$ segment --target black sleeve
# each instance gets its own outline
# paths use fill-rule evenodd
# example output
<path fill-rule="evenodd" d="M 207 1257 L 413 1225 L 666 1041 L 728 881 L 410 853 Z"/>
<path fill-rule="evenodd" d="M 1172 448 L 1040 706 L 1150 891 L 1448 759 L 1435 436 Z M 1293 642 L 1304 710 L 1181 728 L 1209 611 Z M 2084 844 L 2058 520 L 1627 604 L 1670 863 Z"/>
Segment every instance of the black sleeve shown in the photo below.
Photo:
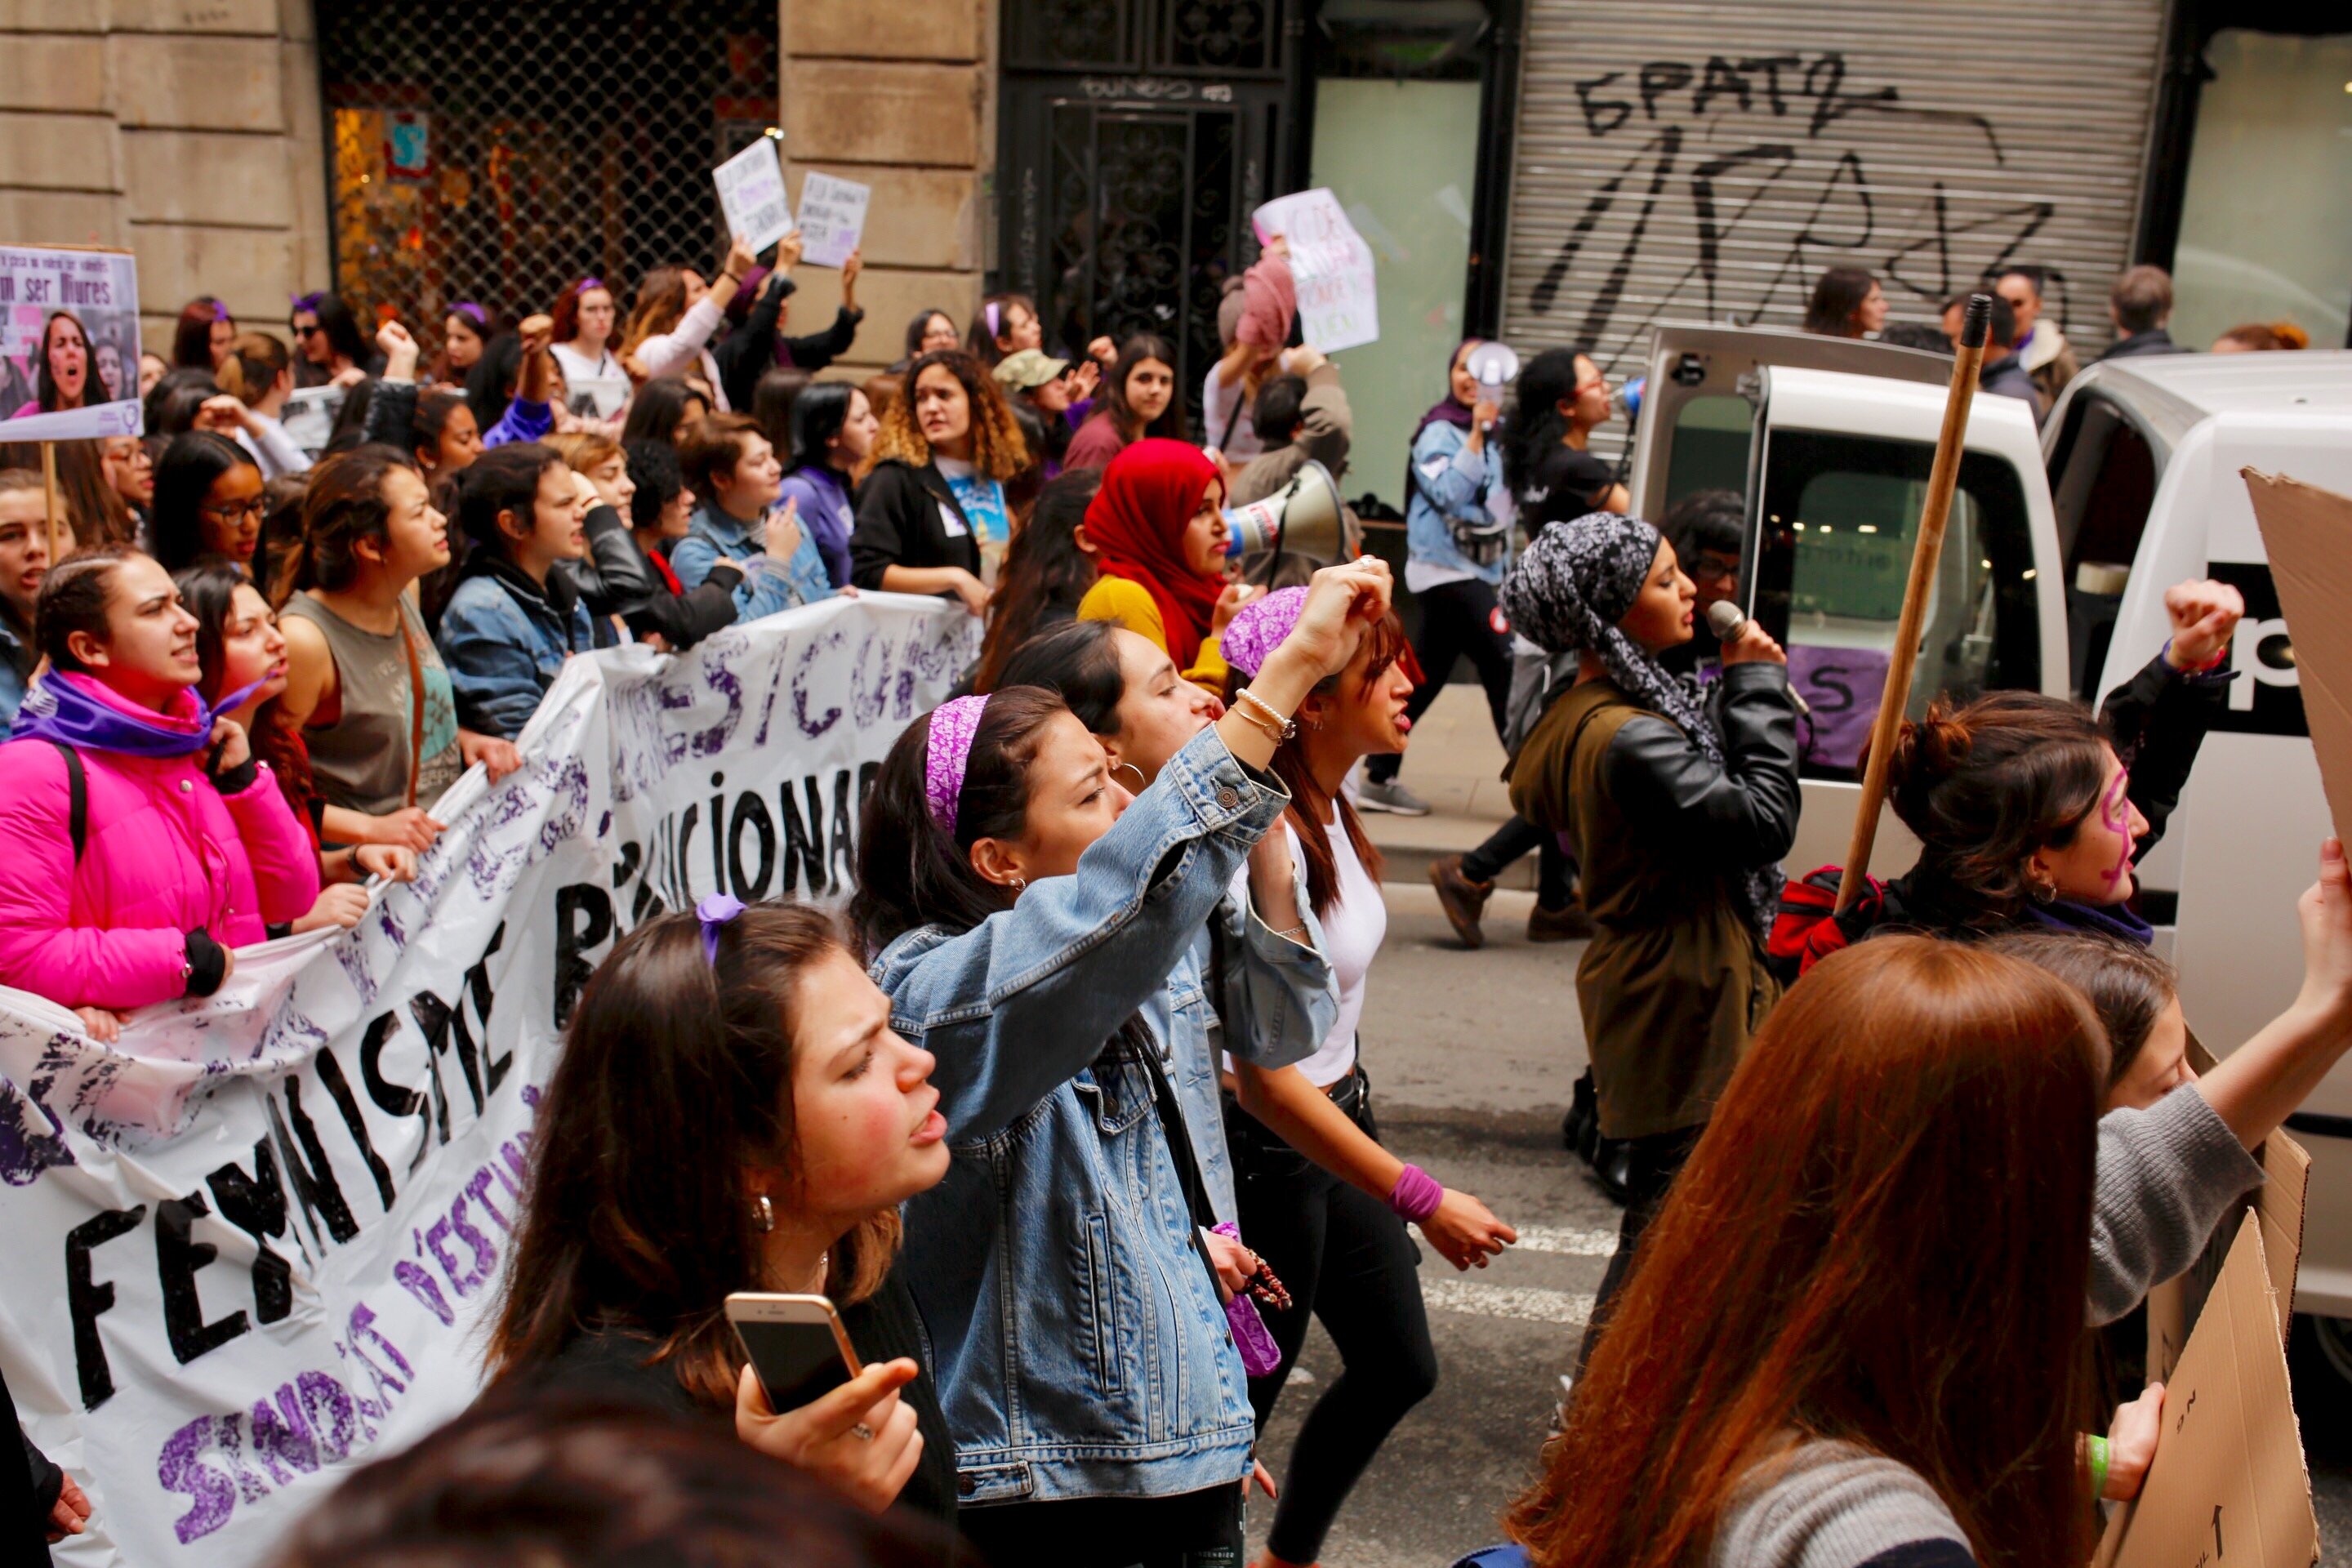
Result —
<path fill-rule="evenodd" d="M 634 635 L 661 634 L 675 650 L 684 650 L 718 630 L 733 624 L 739 613 L 732 594 L 743 576 L 739 567 L 715 564 L 702 584 L 680 595 L 660 591 L 623 616 Z"/>
<path fill-rule="evenodd" d="M 1613 468 L 1590 451 L 1564 447 L 1543 459 L 1533 479 L 1533 491 L 1541 493 L 1540 501 L 1530 499 L 1530 527 L 1538 531 L 1547 522 L 1572 521 L 1591 511 L 1599 497 L 1615 481 Z"/>
<path fill-rule="evenodd" d="M 794 366 L 813 373 L 823 370 L 850 350 L 864 315 L 864 310 L 842 307 L 837 310 L 834 322 L 825 331 L 803 337 L 784 339 L 785 345 Z"/>
<path fill-rule="evenodd" d="M 724 339 L 713 351 L 722 385 L 732 407 L 746 412 L 752 406 L 757 383 L 768 365 L 774 363 L 778 321 L 783 301 L 796 288 L 789 277 L 772 274 L 755 299 L 742 324 Z"/>
<path fill-rule="evenodd" d="M 2203 740 L 2225 706 L 2228 677 L 2179 673 L 2159 655 L 2126 682 L 2106 695 L 2099 717 L 2122 763 L 2131 771 L 2127 795 L 2151 826 L 2137 846 L 2143 852 L 2160 839 L 2180 797 Z"/>
<path fill-rule="evenodd" d="M 390 445 L 405 454 L 410 451 L 415 416 L 419 399 L 418 385 L 414 382 L 381 381 L 375 386 L 364 416 L 362 433 L 363 443 Z"/>
<path fill-rule="evenodd" d="M 46 1516 L 55 1505 L 61 1493 L 65 1478 L 63 1470 L 38 1449 L 19 1426 L 19 1436 L 27 1466 L 34 1506 L 38 1514 Z"/>
<path fill-rule="evenodd" d="M 209 935 L 205 928 L 197 927 L 185 934 L 185 955 L 191 970 L 186 981 L 184 994 L 194 997 L 209 997 L 217 991 L 227 976 L 228 953 L 226 949 Z"/>
<path fill-rule="evenodd" d="M 1631 825 L 1683 852 L 1742 870 L 1777 862 L 1792 846 L 1801 803 L 1795 717 L 1788 700 L 1785 667 L 1748 661 L 1725 670 L 1717 698 L 1727 757 L 1720 767 L 1673 722 L 1646 713 L 1626 721 L 1612 740 L 1603 763 L 1604 785 Z"/>
<path fill-rule="evenodd" d="M 850 540 L 852 584 L 862 589 L 880 591 L 884 571 L 903 560 L 908 544 L 902 529 L 902 500 L 911 484 L 910 477 L 901 467 L 887 466 L 877 468 L 858 489 L 856 504 L 856 519 Z"/>
<path fill-rule="evenodd" d="M 589 547 L 588 555 L 567 565 L 592 615 L 600 617 L 619 612 L 624 615 L 657 593 L 667 598 L 667 585 L 657 585 L 632 534 L 615 508 L 601 504 L 590 510 L 584 524 Z"/>

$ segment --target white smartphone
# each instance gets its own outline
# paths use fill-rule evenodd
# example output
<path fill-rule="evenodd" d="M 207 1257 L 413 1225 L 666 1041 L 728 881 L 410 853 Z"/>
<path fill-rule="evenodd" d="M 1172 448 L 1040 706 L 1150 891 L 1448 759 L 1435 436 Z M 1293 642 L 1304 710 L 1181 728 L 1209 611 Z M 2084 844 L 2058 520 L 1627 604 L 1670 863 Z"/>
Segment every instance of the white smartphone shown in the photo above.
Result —
<path fill-rule="evenodd" d="M 761 1378 L 771 1410 L 780 1413 L 806 1405 L 861 1373 L 861 1363 L 831 1301 L 822 1295 L 739 1292 L 727 1296 L 724 1308 L 750 1362 Z"/>

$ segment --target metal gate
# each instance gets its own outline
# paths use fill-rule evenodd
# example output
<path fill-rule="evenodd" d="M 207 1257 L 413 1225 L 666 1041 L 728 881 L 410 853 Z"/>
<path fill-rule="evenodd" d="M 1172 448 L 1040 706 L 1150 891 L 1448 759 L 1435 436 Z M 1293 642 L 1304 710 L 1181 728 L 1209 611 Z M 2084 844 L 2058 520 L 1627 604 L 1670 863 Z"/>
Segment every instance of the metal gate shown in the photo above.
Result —
<path fill-rule="evenodd" d="M 518 0 L 490 6 L 475 0 L 416 0 L 393 6 L 363 0 L 320 0 L 320 69 L 327 114 L 335 282 L 354 310 L 390 309 L 434 331 L 450 302 L 469 299 L 507 318 L 547 308 L 564 286 L 585 274 L 607 279 L 625 308 L 636 278 L 666 261 L 714 266 L 724 234 L 709 171 L 774 122 L 779 99 L 774 0 Z"/>
<path fill-rule="evenodd" d="M 1171 339 L 1179 354 L 1178 384 L 1196 413 L 1201 381 L 1219 353 L 1214 317 L 1223 284 L 1256 254 L 1246 215 L 1276 190 L 1291 133 L 1283 111 L 1295 44 L 1284 32 L 1288 0 L 1012 0 L 1005 5 L 999 189 L 1003 236 L 995 273 L 1003 288 L 1035 297 L 1051 342 L 1081 350 L 1094 336 L 1154 332 Z"/>
<path fill-rule="evenodd" d="M 2054 272 L 2049 310 L 2085 359 L 2109 340 L 2105 290 L 2128 258 L 2162 38 L 2162 0 L 1923 0 L 1911 4 L 1658 4 L 1654 0 L 1529 0 L 1505 307 L 1506 331 L 1519 346 L 1586 343 L 1617 374 L 1630 374 L 1650 324 L 1658 319 L 1796 325 L 1818 274 L 1832 265 L 1861 266 L 1879 277 L 1896 319 L 1934 320 L 1943 299 L 2009 260 L 2041 263 Z"/>

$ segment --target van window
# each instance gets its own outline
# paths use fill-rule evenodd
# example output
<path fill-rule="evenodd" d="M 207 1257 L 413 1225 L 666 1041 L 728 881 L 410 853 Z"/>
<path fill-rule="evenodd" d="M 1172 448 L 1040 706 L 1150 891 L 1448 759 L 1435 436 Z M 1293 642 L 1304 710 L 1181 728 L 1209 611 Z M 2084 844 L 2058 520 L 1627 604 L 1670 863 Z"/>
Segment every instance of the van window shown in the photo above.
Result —
<path fill-rule="evenodd" d="M 1737 395 L 1711 394 L 1687 399 L 1676 411 L 1664 501 L 1654 515 L 1661 515 L 1686 496 L 1704 489 L 1746 493 L 1755 412 L 1749 400 Z"/>
<path fill-rule="evenodd" d="M 1772 431 L 1766 464 L 1753 614 L 1789 651 L 1791 679 L 1812 707 L 1811 718 L 1799 720 L 1805 777 L 1858 779 L 1890 659 L 1934 447 L 1926 444 L 1783 429 Z M 2042 658 L 2032 554 L 2023 489 L 2011 465 L 1988 454 L 1965 455 L 1927 619 L 1906 716 L 1917 719 L 1938 693 L 1964 699 L 1991 688 L 2040 689 Z"/>

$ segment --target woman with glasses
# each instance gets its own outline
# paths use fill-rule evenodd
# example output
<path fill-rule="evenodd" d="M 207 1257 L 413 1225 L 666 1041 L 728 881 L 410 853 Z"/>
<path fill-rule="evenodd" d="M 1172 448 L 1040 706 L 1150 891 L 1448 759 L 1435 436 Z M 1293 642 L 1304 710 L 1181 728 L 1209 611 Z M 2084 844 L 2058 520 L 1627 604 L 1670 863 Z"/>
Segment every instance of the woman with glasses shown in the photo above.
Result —
<path fill-rule="evenodd" d="M 248 577 L 260 539 L 266 505 L 264 475 L 251 454 L 227 437 L 208 430 L 189 432 L 174 437 L 156 468 L 150 534 L 155 558 L 167 573 L 178 574 L 206 556 L 222 557 Z"/>

